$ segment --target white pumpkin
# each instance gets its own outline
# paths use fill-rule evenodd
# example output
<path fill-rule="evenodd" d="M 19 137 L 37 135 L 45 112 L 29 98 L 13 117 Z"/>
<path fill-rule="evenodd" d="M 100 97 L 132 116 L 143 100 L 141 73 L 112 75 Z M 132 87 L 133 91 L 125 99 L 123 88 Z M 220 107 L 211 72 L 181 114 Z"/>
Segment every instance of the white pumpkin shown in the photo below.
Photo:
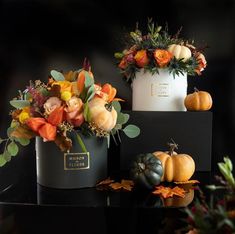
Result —
<path fill-rule="evenodd" d="M 115 127 L 117 119 L 117 113 L 115 109 L 111 106 L 108 109 L 107 106 L 107 102 L 101 98 L 95 97 L 89 103 L 89 109 L 91 117 L 91 122 L 94 122 L 97 126 L 99 128 L 105 131 L 109 132 Z"/>
<path fill-rule="evenodd" d="M 172 53 L 176 59 L 183 59 L 182 61 L 186 62 L 192 55 L 190 49 L 188 47 L 180 45 L 174 44 L 173 44 L 168 47 L 168 51 Z"/>

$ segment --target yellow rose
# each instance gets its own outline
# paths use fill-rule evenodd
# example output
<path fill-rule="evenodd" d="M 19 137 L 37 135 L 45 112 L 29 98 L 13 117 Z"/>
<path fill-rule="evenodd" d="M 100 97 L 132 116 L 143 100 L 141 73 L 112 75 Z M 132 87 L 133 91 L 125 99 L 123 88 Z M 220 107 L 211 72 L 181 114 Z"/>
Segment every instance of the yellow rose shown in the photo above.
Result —
<path fill-rule="evenodd" d="M 22 124 L 25 123 L 26 120 L 30 118 L 30 108 L 29 107 L 25 107 L 25 109 L 24 107 L 18 117 L 21 124 L 22 122 Z"/>
<path fill-rule="evenodd" d="M 61 93 L 61 99 L 65 101 L 69 101 L 71 99 L 72 95 L 73 94 L 69 91 L 64 91 L 62 92 Z"/>
<path fill-rule="evenodd" d="M 72 87 L 72 83 L 68 81 L 64 80 L 66 81 L 59 81 L 53 82 L 52 86 L 55 85 L 59 85 L 60 87 L 60 91 L 61 93 L 65 91 L 67 91 L 71 92 Z"/>

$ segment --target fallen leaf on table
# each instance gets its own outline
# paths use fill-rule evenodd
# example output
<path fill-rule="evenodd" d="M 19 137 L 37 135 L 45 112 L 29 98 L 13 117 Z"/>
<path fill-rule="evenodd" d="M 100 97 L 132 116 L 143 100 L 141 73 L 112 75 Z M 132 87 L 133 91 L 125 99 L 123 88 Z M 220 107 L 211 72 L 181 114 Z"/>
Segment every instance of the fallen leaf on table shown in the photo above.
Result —
<path fill-rule="evenodd" d="M 185 190 L 177 186 L 176 186 L 173 188 L 162 186 L 158 186 L 154 188 L 157 189 L 151 193 L 154 193 L 152 194 L 163 196 L 161 197 L 166 198 L 173 197 L 174 195 L 184 198 L 185 196 Z"/>
<path fill-rule="evenodd" d="M 121 180 L 121 182 L 116 182 L 113 180 L 109 178 L 106 179 L 100 182 L 96 185 L 97 189 L 102 190 L 111 190 L 109 189 L 116 191 L 123 189 L 123 190 L 127 191 L 131 191 L 134 186 L 134 182 L 131 180 Z"/>
<path fill-rule="evenodd" d="M 122 189 L 127 191 L 131 191 L 134 185 L 133 181 L 129 180 L 122 180 L 120 184 L 119 182 L 112 183 L 109 185 L 111 189 L 115 190 L 119 190 Z"/>
<path fill-rule="evenodd" d="M 107 185 L 107 186 L 115 181 L 109 178 L 108 178 L 104 180 L 103 180 L 96 185 L 97 186 L 103 186 Z"/>
<path fill-rule="evenodd" d="M 134 186 L 134 182 L 131 180 L 122 180 L 121 183 L 123 187 L 124 190 L 131 191 Z"/>
<path fill-rule="evenodd" d="M 176 184 L 196 184 L 201 183 L 197 180 L 187 180 L 189 181 L 179 182 L 173 182 Z"/>
<path fill-rule="evenodd" d="M 114 182 L 116 183 L 112 183 L 109 185 L 111 189 L 115 190 L 119 190 L 122 189 L 122 184 L 118 182 Z"/>

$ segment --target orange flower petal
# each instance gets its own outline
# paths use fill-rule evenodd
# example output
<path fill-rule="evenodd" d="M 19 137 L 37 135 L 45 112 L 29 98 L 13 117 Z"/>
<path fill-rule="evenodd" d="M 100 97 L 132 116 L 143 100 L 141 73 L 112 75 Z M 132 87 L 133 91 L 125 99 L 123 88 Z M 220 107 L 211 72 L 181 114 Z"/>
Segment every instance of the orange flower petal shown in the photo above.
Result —
<path fill-rule="evenodd" d="M 110 84 L 106 83 L 107 84 L 104 84 L 101 90 L 101 91 L 105 93 L 110 94 L 112 87 Z"/>
<path fill-rule="evenodd" d="M 57 126 L 62 123 L 64 116 L 64 107 L 62 106 L 57 108 L 48 116 L 47 121 L 51 124 L 55 126 Z"/>
<path fill-rule="evenodd" d="M 38 132 L 41 137 L 45 139 L 43 140 L 50 141 L 54 141 L 56 137 L 56 127 L 50 124 L 50 123 L 46 123 L 42 126 L 41 127 Z"/>
<path fill-rule="evenodd" d="M 30 129 L 31 129 L 36 132 L 38 132 L 39 128 L 46 123 L 46 120 L 43 118 L 38 117 L 34 118 L 31 118 L 27 119 L 26 123 Z"/>
<path fill-rule="evenodd" d="M 78 74 L 77 85 L 78 91 L 81 93 L 83 91 L 85 80 L 85 76 L 84 71 L 82 71 Z"/>

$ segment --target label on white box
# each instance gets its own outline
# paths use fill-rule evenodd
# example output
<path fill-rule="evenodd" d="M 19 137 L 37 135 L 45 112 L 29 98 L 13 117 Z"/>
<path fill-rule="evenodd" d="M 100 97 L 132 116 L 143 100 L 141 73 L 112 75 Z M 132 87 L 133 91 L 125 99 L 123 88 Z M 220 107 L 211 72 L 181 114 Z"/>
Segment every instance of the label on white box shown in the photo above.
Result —
<path fill-rule="evenodd" d="M 170 87 L 169 83 L 152 83 L 151 86 L 151 96 L 165 97 L 169 97 L 170 96 L 170 92 L 169 89 L 170 91 L 169 85 Z"/>

